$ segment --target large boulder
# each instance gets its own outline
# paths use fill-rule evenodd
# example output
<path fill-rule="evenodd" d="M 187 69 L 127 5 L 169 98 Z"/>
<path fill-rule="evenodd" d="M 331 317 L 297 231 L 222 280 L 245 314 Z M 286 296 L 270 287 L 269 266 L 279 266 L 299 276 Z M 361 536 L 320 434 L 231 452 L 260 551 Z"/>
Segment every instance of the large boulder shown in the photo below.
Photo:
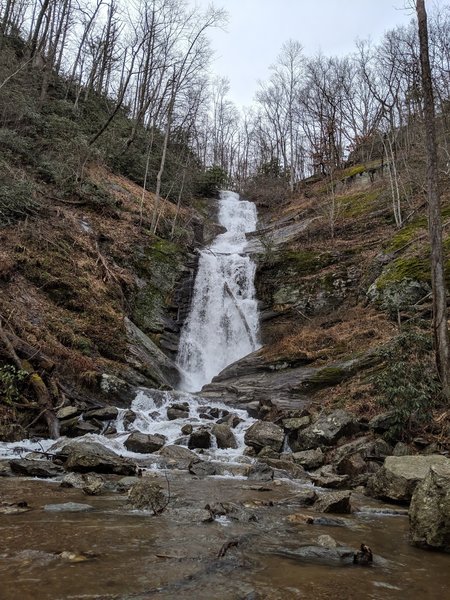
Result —
<path fill-rule="evenodd" d="M 121 475 L 133 475 L 136 471 L 136 465 L 131 461 L 121 457 L 111 450 L 95 442 L 83 442 L 79 442 L 66 444 L 61 450 L 60 455 L 66 457 L 65 469 L 69 471 L 82 472 L 88 472 L 109 473 Z"/>
<path fill-rule="evenodd" d="M 16 460 L 11 460 L 9 463 L 11 470 L 14 474 L 32 477 L 45 478 L 50 478 L 59 475 L 63 470 L 62 468 L 49 460 L 27 459 L 18 459 Z"/>
<path fill-rule="evenodd" d="M 413 494 L 409 511 L 411 541 L 416 545 L 427 548 L 450 552 L 450 460 L 446 459 L 445 463 L 432 465 L 426 476 L 417 486 Z"/>
<path fill-rule="evenodd" d="M 305 470 L 314 469 L 322 466 L 325 460 L 325 456 L 320 447 L 315 449 L 298 452 L 292 454 L 293 459 L 295 463 L 301 465 Z"/>
<path fill-rule="evenodd" d="M 284 432 L 282 428 L 272 422 L 260 421 L 256 421 L 245 433 L 245 444 L 253 448 L 258 452 L 267 445 L 277 452 L 280 452 L 282 448 L 284 440 Z"/>
<path fill-rule="evenodd" d="M 340 438 L 350 435 L 358 431 L 359 426 L 354 417 L 349 413 L 343 410 L 339 409 L 327 415 L 321 415 L 313 424 L 298 432 L 297 438 L 291 441 L 291 446 L 294 451 L 310 450 L 319 446 L 331 446 L 337 443 Z"/>
<path fill-rule="evenodd" d="M 230 427 L 227 423 L 222 423 L 218 424 L 215 424 L 212 429 L 212 432 L 216 439 L 217 445 L 219 449 L 229 449 L 227 448 L 235 449 L 238 447 L 236 439 Z"/>
<path fill-rule="evenodd" d="M 157 434 L 156 435 L 146 434 L 139 432 L 133 432 L 126 440 L 124 444 L 127 449 L 132 452 L 147 454 L 156 452 L 162 448 L 167 440 L 165 436 Z"/>
<path fill-rule="evenodd" d="M 167 468 L 178 469 L 187 469 L 192 461 L 198 460 L 198 456 L 186 447 L 175 445 L 170 445 L 163 448 L 158 452 L 163 459 L 164 463 Z"/>
<path fill-rule="evenodd" d="M 204 428 L 200 428 L 193 431 L 188 440 L 188 445 L 189 449 L 207 449 L 211 447 L 211 435 L 208 429 Z"/>
<path fill-rule="evenodd" d="M 61 483 L 61 487 L 82 489 L 86 495 L 96 495 L 100 494 L 105 485 L 105 481 L 101 475 L 94 473 L 74 473 L 72 472 L 65 475 Z"/>
<path fill-rule="evenodd" d="M 418 483 L 425 479 L 431 467 L 442 465 L 448 465 L 450 462 L 446 457 L 439 455 L 415 455 L 411 456 L 391 456 L 386 458 L 383 466 L 369 481 L 367 487 L 367 494 L 384 500 L 405 503 L 409 502 Z"/>

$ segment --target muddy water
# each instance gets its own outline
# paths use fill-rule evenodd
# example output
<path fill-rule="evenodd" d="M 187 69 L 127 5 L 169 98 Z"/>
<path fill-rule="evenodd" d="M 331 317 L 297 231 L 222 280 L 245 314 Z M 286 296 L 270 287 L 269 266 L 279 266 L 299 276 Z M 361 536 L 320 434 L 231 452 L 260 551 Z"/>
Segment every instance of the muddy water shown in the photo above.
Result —
<path fill-rule="evenodd" d="M 450 597 L 450 556 L 425 552 L 409 547 L 407 520 L 404 516 L 386 517 L 358 514 L 346 518 L 340 526 L 294 524 L 288 517 L 295 513 L 309 514 L 307 510 L 295 504 L 295 494 L 300 488 L 296 483 L 283 480 L 261 486 L 245 480 L 212 478 L 196 479 L 184 474 L 170 473 L 171 500 L 168 510 L 158 517 L 139 511 L 131 511 L 126 504 L 126 495 L 106 492 L 102 496 L 88 497 L 79 490 L 62 488 L 55 482 L 7 478 L 0 479 L 1 501 L 7 502 L 27 501 L 33 510 L 19 515 L 0 515 L 2 545 L 0 551 L 0 600 L 121 599 L 125 600 L 164 599 L 228 600 L 353 599 L 359 598 L 424 600 Z M 314 544 L 322 534 L 328 534 L 338 542 L 356 548 L 363 541 L 388 562 L 382 566 L 365 567 L 353 566 L 312 565 L 281 555 L 303 545 Z M 236 503 L 236 511 L 211 522 L 200 522 L 197 510 L 217 501 Z M 84 513 L 44 511 L 45 504 L 76 502 L 92 505 L 93 511 Z M 222 558 L 216 557 L 222 546 L 232 540 L 239 544 L 230 548 Z M 355 506 L 369 505 L 365 497 L 355 497 Z"/>

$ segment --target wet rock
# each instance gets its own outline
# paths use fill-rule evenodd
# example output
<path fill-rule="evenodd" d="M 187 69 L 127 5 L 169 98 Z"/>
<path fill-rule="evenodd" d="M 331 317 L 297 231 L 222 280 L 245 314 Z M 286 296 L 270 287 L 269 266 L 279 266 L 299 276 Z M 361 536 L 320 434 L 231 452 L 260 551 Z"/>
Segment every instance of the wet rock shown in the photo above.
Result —
<path fill-rule="evenodd" d="M 248 479 L 258 481 L 272 481 L 274 477 L 274 472 L 272 468 L 267 464 L 258 462 L 257 464 L 251 466 L 248 472 Z"/>
<path fill-rule="evenodd" d="M 146 434 L 139 432 L 133 432 L 126 440 L 124 444 L 127 449 L 132 452 L 147 454 L 156 452 L 163 447 L 167 440 L 165 436 L 157 434 L 156 435 Z"/>
<path fill-rule="evenodd" d="M 20 502 L 8 503 L 4 502 L 0 503 L 0 514 L 7 515 L 12 515 L 21 514 L 25 512 L 29 512 L 31 509 L 26 501 L 18 501 Z"/>
<path fill-rule="evenodd" d="M 189 438 L 188 445 L 188 449 L 207 449 L 211 447 L 211 435 L 209 430 L 205 428 L 201 428 L 192 432 Z"/>
<path fill-rule="evenodd" d="M 332 465 L 327 465 L 317 470 L 309 473 L 309 475 L 312 480 L 317 486 L 325 488 L 337 488 L 344 487 L 347 483 L 349 479 L 349 475 L 340 475 L 335 473 Z"/>
<path fill-rule="evenodd" d="M 94 419 L 100 421 L 108 421 L 115 420 L 118 415 L 118 410 L 114 405 L 105 407 L 89 411 L 84 414 L 84 419 L 89 420 Z"/>
<path fill-rule="evenodd" d="M 311 417 L 307 415 L 302 417 L 287 418 L 282 421 L 284 429 L 288 432 L 299 431 L 297 430 L 303 429 L 310 425 L 311 421 Z"/>
<path fill-rule="evenodd" d="M 61 487 L 70 487 L 80 489 L 82 489 L 85 494 L 90 495 L 98 495 L 102 490 L 105 484 L 105 480 L 100 475 L 93 473 L 67 473 L 64 477 L 61 483 Z"/>
<path fill-rule="evenodd" d="M 65 469 L 69 471 L 84 472 L 111 473 L 121 475 L 133 475 L 136 471 L 136 467 L 134 463 L 127 459 L 121 457 L 111 450 L 95 442 L 86 442 L 80 441 L 67 444 L 62 448 L 61 454 L 67 456 L 65 464 Z"/>
<path fill-rule="evenodd" d="M 136 419 L 136 414 L 131 410 L 127 410 L 124 414 L 123 419 L 123 423 L 125 430 L 129 430 L 130 426 L 133 424 Z"/>
<path fill-rule="evenodd" d="M 59 409 L 56 413 L 56 417 L 61 420 L 72 418 L 79 415 L 81 412 L 79 408 L 75 406 L 67 406 Z"/>
<path fill-rule="evenodd" d="M 369 421 L 369 428 L 376 433 L 384 433 L 393 427 L 396 423 L 396 416 L 393 411 L 390 411 L 377 415 Z"/>
<path fill-rule="evenodd" d="M 280 453 L 275 451 L 272 447 L 268 446 L 265 446 L 258 454 L 258 459 L 261 460 L 266 458 L 271 459 L 280 459 Z"/>
<path fill-rule="evenodd" d="M 324 534 L 325 535 L 320 535 L 317 539 L 317 545 L 326 548 L 336 548 L 338 545 L 335 539 L 328 535 Z"/>
<path fill-rule="evenodd" d="M 211 462 L 206 461 L 202 461 L 197 458 L 192 461 L 189 465 L 188 469 L 191 474 L 201 477 L 211 476 L 217 474 L 217 469 L 215 464 Z"/>
<path fill-rule="evenodd" d="M 303 507 L 310 506 L 317 500 L 317 494 L 315 490 L 311 489 L 304 489 L 297 493 L 293 496 L 284 500 L 280 503 L 295 506 L 299 506 Z"/>
<path fill-rule="evenodd" d="M 185 447 L 174 445 L 166 446 L 159 451 L 160 456 L 163 457 L 165 463 L 168 468 L 183 469 L 187 469 L 192 461 L 198 459 L 197 455 L 193 452 Z"/>
<path fill-rule="evenodd" d="M 189 436 L 193 431 L 193 426 L 190 424 L 185 424 L 181 429 L 181 433 L 186 436 Z"/>
<path fill-rule="evenodd" d="M 0 477 L 8 477 L 12 475 L 12 471 L 10 467 L 9 461 L 0 461 Z"/>
<path fill-rule="evenodd" d="M 309 476 L 301 466 L 296 464 L 290 460 L 272 459 L 274 458 L 265 457 L 261 458 L 258 454 L 258 461 L 264 462 L 267 465 L 276 471 L 277 477 L 287 477 L 297 479 L 305 480 L 309 480 Z"/>
<path fill-rule="evenodd" d="M 115 489 L 119 492 L 123 492 L 127 491 L 134 485 L 140 481 L 140 478 L 131 476 L 127 477 L 125 477 L 119 480 L 115 486 Z"/>
<path fill-rule="evenodd" d="M 91 505 L 79 503 L 71 502 L 55 504 L 48 504 L 44 506 L 44 511 L 49 512 L 87 512 L 93 510 L 93 508 Z"/>
<path fill-rule="evenodd" d="M 77 416 L 77 418 L 67 420 L 62 422 L 60 428 L 61 434 L 72 438 L 76 437 L 80 437 L 89 433 L 100 433 L 100 427 L 92 423 L 80 420 Z"/>
<path fill-rule="evenodd" d="M 288 516 L 288 522 L 295 524 L 302 524 L 315 525 L 329 527 L 347 527 L 350 525 L 350 521 L 347 519 L 327 517 L 317 517 L 312 515 L 300 513 L 295 513 Z"/>
<path fill-rule="evenodd" d="M 187 402 L 183 403 L 173 404 L 167 408 L 167 416 L 169 420 L 174 420 L 184 418 L 189 418 L 189 404 Z"/>
<path fill-rule="evenodd" d="M 217 445 L 219 449 L 235 449 L 238 447 L 236 439 L 229 425 L 225 423 L 215 424 L 212 429 L 212 432 L 216 439 Z"/>
<path fill-rule="evenodd" d="M 445 467 L 450 464 L 450 459 L 440 455 L 432 455 L 428 456 L 414 455 L 415 456 L 387 457 L 382 468 L 369 480 L 367 487 L 367 493 L 375 497 L 394 502 L 407 503 L 411 500 L 412 495 L 418 483 L 426 477 L 431 467 L 442 465 Z"/>
<path fill-rule="evenodd" d="M 344 490 L 346 491 L 336 491 L 324 494 L 316 501 L 313 508 L 318 512 L 327 513 L 332 513 L 347 514 L 352 512 L 350 498 L 351 500 L 351 492 Z"/>
<path fill-rule="evenodd" d="M 11 460 L 9 463 L 11 470 L 14 474 L 32 477 L 45 478 L 50 478 L 59 475 L 63 470 L 61 466 L 55 464 L 49 460 L 19 459 L 17 460 Z"/>
<path fill-rule="evenodd" d="M 311 425 L 304 429 L 299 431 L 296 440 L 291 441 L 291 446 L 294 451 L 310 450 L 322 446 L 330 446 L 334 444 L 342 437 L 352 434 L 359 430 L 359 425 L 351 414 L 343 410 L 338 409 L 330 414 L 321 416 Z"/>
<path fill-rule="evenodd" d="M 187 507 L 183 507 L 181 508 L 172 508 L 167 512 L 167 516 L 172 520 L 177 521 L 184 524 L 188 523 L 192 524 L 195 523 L 199 524 L 204 523 L 210 523 L 214 521 L 214 517 L 211 512 L 206 509 L 202 509 Z"/>
<path fill-rule="evenodd" d="M 446 552 L 450 552 L 450 459 L 445 463 L 432 465 L 426 476 L 416 487 L 413 494 L 409 511 L 411 542 L 417 546 Z"/>
<path fill-rule="evenodd" d="M 150 510 L 155 514 L 161 513 L 167 505 L 167 498 L 162 488 L 158 483 L 146 478 L 142 478 L 128 490 L 128 502 L 134 509 Z"/>
<path fill-rule="evenodd" d="M 284 432 L 282 428 L 273 423 L 264 421 L 256 421 L 245 433 L 245 445 L 252 447 L 257 451 L 259 451 L 267 445 L 277 452 L 281 451 L 284 439 Z"/>
<path fill-rule="evenodd" d="M 322 466 L 325 460 L 325 456 L 321 448 L 315 448 L 317 449 L 303 451 L 294 453 L 292 455 L 294 462 L 300 465 L 305 469 L 314 469 Z"/>
<path fill-rule="evenodd" d="M 367 472 L 367 465 L 364 459 L 359 452 L 343 457 L 336 465 L 336 472 L 340 475 L 347 475 L 352 478 Z"/>
<path fill-rule="evenodd" d="M 355 550 L 347 546 L 331 547 L 327 547 L 311 545 L 302 547 L 295 549 L 280 549 L 273 552 L 276 554 L 298 560 L 302 562 L 316 564 L 332 566 L 347 566 L 353 564 Z"/>
<path fill-rule="evenodd" d="M 235 428 L 242 422 L 243 422 L 243 419 L 234 414 L 230 414 L 221 418 L 217 421 L 217 424 L 226 424 L 230 427 L 234 429 Z"/>

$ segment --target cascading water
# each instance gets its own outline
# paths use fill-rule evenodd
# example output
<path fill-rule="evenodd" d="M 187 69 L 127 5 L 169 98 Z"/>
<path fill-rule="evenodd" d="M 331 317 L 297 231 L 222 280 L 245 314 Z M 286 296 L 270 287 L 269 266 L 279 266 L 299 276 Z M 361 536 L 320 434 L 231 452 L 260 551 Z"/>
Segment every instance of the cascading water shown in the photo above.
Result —
<path fill-rule="evenodd" d="M 253 203 L 241 200 L 238 194 L 228 191 L 221 192 L 219 207 L 219 223 L 226 228 L 226 232 L 217 236 L 212 245 L 201 251 L 190 313 L 181 333 L 177 363 L 184 375 L 180 387 L 186 391 L 198 391 L 228 365 L 257 349 L 258 345 L 258 312 L 254 286 L 255 264 L 249 255 L 243 254 L 247 243 L 245 234 L 256 230 L 257 218 L 256 208 Z"/>

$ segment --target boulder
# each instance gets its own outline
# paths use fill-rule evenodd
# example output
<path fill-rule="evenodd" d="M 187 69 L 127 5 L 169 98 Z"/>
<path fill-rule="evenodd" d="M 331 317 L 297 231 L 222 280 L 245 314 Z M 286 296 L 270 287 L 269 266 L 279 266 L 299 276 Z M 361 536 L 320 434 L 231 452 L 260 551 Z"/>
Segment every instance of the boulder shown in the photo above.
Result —
<path fill-rule="evenodd" d="M 16 460 L 11 460 L 9 463 L 11 470 L 14 474 L 32 477 L 45 478 L 50 478 L 59 475 L 63 470 L 61 466 L 55 464 L 49 460 L 21 459 Z"/>
<path fill-rule="evenodd" d="M 294 549 L 278 549 L 273 553 L 280 555 L 302 562 L 330 566 L 347 566 L 353 564 L 355 550 L 347 546 L 331 547 L 309 545 Z"/>
<path fill-rule="evenodd" d="M 284 429 L 288 432 L 296 431 L 300 429 L 303 429 L 310 425 L 311 421 L 310 416 L 306 415 L 307 416 L 288 418 L 282 421 Z"/>
<path fill-rule="evenodd" d="M 108 421 L 115 420 L 118 415 L 118 409 L 114 406 L 109 406 L 97 409 L 84 413 L 84 419 L 89 420 L 94 419 L 100 421 Z"/>
<path fill-rule="evenodd" d="M 309 480 L 309 477 L 301 465 L 296 464 L 290 460 L 283 460 L 275 458 L 261 458 L 259 454 L 257 459 L 270 467 L 275 470 L 282 473 L 277 473 L 277 477 L 284 477 L 288 476 L 295 479 Z"/>
<path fill-rule="evenodd" d="M 265 446 L 258 454 L 258 459 L 262 460 L 263 459 L 280 459 L 280 453 L 275 451 L 272 447 L 268 446 Z"/>
<path fill-rule="evenodd" d="M 311 425 L 299 431 L 296 439 L 291 441 L 291 446 L 294 451 L 310 450 L 322 446 L 329 446 L 333 445 L 341 438 L 352 434 L 358 431 L 359 426 L 354 417 L 349 413 L 343 410 L 339 409 L 327 415 L 322 415 Z"/>
<path fill-rule="evenodd" d="M 121 475 L 133 475 L 136 471 L 136 465 L 131 461 L 121 457 L 111 450 L 95 442 L 84 442 L 80 441 L 67 444 L 61 449 L 61 455 L 66 456 L 65 469 L 69 471 L 84 472 L 111 473 Z"/>
<path fill-rule="evenodd" d="M 426 476 L 416 487 L 412 497 L 409 513 L 411 541 L 417 546 L 446 552 L 450 552 L 450 462 L 448 458 L 446 463 L 432 465 Z"/>
<path fill-rule="evenodd" d="M 369 422 L 369 428 L 376 433 L 383 433 L 387 431 L 396 425 L 397 419 L 396 412 L 390 411 L 374 416 Z"/>
<path fill-rule="evenodd" d="M 61 483 L 61 487 L 65 487 L 82 489 L 85 494 L 90 495 L 98 495 L 104 487 L 105 481 L 101 476 L 95 473 L 67 473 L 64 477 Z"/>
<path fill-rule="evenodd" d="M 274 472 L 272 468 L 268 465 L 264 463 L 257 463 L 254 465 L 252 465 L 248 471 L 248 479 L 256 481 L 272 481 L 274 477 Z"/>
<path fill-rule="evenodd" d="M 167 412 L 167 416 L 169 420 L 175 420 L 181 418 L 189 418 L 189 404 L 186 402 L 182 403 L 174 404 L 168 407 Z"/>
<path fill-rule="evenodd" d="M 100 427 L 92 423 L 86 421 L 82 421 L 77 416 L 76 418 L 65 420 L 61 423 L 60 431 L 62 436 L 63 435 L 74 438 L 75 437 L 80 437 L 89 433 L 100 433 Z"/>
<path fill-rule="evenodd" d="M 189 436 L 193 431 L 193 426 L 190 424 L 185 424 L 181 429 L 181 433 L 186 436 Z"/>
<path fill-rule="evenodd" d="M 335 473 L 332 465 L 326 465 L 315 471 L 309 473 L 310 478 L 317 486 L 325 488 L 341 488 L 347 485 L 349 479 L 349 475 L 340 475 Z"/>
<path fill-rule="evenodd" d="M 60 408 L 56 413 L 56 417 L 61 420 L 68 419 L 72 418 L 79 415 L 81 411 L 78 407 L 72 406 L 67 406 Z"/>
<path fill-rule="evenodd" d="M 346 490 L 342 491 L 336 491 L 324 494 L 315 502 L 313 507 L 316 511 L 324 513 L 335 513 L 346 514 L 351 513 L 351 493 Z"/>
<path fill-rule="evenodd" d="M 410 501 L 417 484 L 426 477 L 431 467 L 450 464 L 450 460 L 444 456 L 438 455 L 423 456 L 422 455 L 396 457 L 392 456 L 386 458 L 383 466 L 369 481 L 367 487 L 367 493 L 374 497 L 393 502 L 406 503 Z"/>
<path fill-rule="evenodd" d="M 161 513 L 167 505 L 167 498 L 162 488 L 158 483 L 147 478 L 141 478 L 138 482 L 131 487 L 128 492 L 128 503 L 135 509 L 151 510 L 155 515 Z"/>
<path fill-rule="evenodd" d="M 362 455 L 358 451 L 356 453 L 345 456 L 336 464 L 336 472 L 340 475 L 347 475 L 353 478 L 357 476 L 367 472 L 367 465 Z"/>
<path fill-rule="evenodd" d="M 292 454 L 293 459 L 295 463 L 301 465 L 305 470 L 314 469 L 322 466 L 325 460 L 325 456 L 320 447 L 315 449 L 298 452 Z"/>
<path fill-rule="evenodd" d="M 193 452 L 185 447 L 174 445 L 166 446 L 159 451 L 160 456 L 163 457 L 165 463 L 168 468 L 181 469 L 187 469 L 192 461 L 198 459 L 197 455 Z"/>
<path fill-rule="evenodd" d="M 211 447 L 211 435 L 208 429 L 204 428 L 200 428 L 194 431 L 193 431 L 189 438 L 188 443 L 188 449 L 207 449 Z"/>
<path fill-rule="evenodd" d="M 259 451 L 266 446 L 269 446 L 277 452 L 281 451 L 284 440 L 284 433 L 283 429 L 274 423 L 263 421 L 256 421 L 245 433 L 245 444 L 253 448 L 257 451 Z"/>
<path fill-rule="evenodd" d="M 127 491 L 134 485 L 140 481 L 139 477 L 133 476 L 127 476 L 129 477 L 124 477 L 120 479 L 117 483 L 115 487 L 115 490 L 119 492 L 123 492 Z"/>
<path fill-rule="evenodd" d="M 227 448 L 235 449 L 238 447 L 236 439 L 229 425 L 225 423 L 215 424 L 212 429 L 212 432 L 216 439 L 217 445 L 219 449 L 229 449 Z"/>
<path fill-rule="evenodd" d="M 188 468 L 189 472 L 194 475 L 201 477 L 216 475 L 217 473 L 216 465 L 214 463 L 201 460 L 197 458 L 191 462 Z"/>
<path fill-rule="evenodd" d="M 162 448 L 167 440 L 165 436 L 157 434 L 156 435 L 146 434 L 139 432 L 132 432 L 124 443 L 126 449 L 132 452 L 147 454 L 156 452 Z"/>

